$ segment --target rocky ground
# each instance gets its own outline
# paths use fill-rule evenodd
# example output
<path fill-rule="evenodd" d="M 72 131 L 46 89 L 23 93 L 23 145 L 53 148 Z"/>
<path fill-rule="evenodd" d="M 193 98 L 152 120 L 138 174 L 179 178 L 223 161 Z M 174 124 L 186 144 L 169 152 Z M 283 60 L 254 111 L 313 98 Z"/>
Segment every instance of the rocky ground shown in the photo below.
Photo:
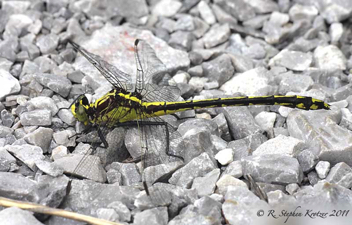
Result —
<path fill-rule="evenodd" d="M 351 0 L 328 1 L 302 0 L 213 0 L 134 0 L 82 1 L 62 0 L 36 0 L 10 1 L 0 1 L 0 107 L 1 115 L 0 138 L 0 196 L 64 209 L 126 224 L 245 224 L 282 223 L 286 220 L 296 223 L 350 222 L 352 205 L 352 93 Z M 186 145 L 183 168 L 179 162 L 159 165 L 144 171 L 146 177 L 169 175 L 168 183 L 158 183 L 153 185 L 166 204 L 151 204 L 142 187 L 139 164 L 115 162 L 127 152 L 134 157 L 139 151 L 137 129 L 116 128 L 107 138 L 110 144 L 109 149 L 99 148 L 90 158 L 89 172 L 83 175 L 90 179 L 73 180 L 70 194 L 66 197 L 66 188 L 70 178 L 64 174 L 73 171 L 91 145 L 69 138 L 83 130 L 82 124 L 78 124 L 69 110 L 58 110 L 69 106 L 77 95 L 93 91 L 95 99 L 109 91 L 111 86 L 87 60 L 73 50 L 66 40 L 72 40 L 129 74 L 135 74 L 136 67 L 133 51 L 133 43 L 136 38 L 144 39 L 155 51 L 177 84 L 184 99 L 201 99 L 217 97 L 247 95 L 304 95 L 323 100 L 331 104 L 331 110 L 307 111 L 278 106 L 232 107 L 191 111 L 179 114 L 181 121 L 170 115 L 162 118 L 177 128 Z M 1 224 L 83 224 L 72 220 L 37 215 L 15 208 L 3 208 L 0 213 Z M 268 202 L 258 197 L 258 188 L 249 188 L 250 184 L 245 178 L 249 174 L 267 196 Z"/>

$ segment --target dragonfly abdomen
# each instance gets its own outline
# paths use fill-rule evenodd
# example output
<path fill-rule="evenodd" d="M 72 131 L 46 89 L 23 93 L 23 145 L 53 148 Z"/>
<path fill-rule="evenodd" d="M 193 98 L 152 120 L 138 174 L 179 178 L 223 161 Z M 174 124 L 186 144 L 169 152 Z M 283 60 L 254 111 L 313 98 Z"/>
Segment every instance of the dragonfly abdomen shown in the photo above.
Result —
<path fill-rule="evenodd" d="M 200 100 L 194 100 L 179 102 L 168 102 L 160 103 L 162 102 L 148 103 L 146 106 L 147 112 L 153 113 L 155 115 L 160 115 L 171 114 L 177 112 L 184 111 L 192 109 L 211 108 L 217 107 L 238 106 L 261 105 L 280 105 L 293 108 L 297 108 L 307 110 L 330 109 L 330 105 L 322 101 L 311 97 L 301 96 L 285 96 L 274 95 L 270 96 L 249 96 L 241 97 L 219 98 Z"/>

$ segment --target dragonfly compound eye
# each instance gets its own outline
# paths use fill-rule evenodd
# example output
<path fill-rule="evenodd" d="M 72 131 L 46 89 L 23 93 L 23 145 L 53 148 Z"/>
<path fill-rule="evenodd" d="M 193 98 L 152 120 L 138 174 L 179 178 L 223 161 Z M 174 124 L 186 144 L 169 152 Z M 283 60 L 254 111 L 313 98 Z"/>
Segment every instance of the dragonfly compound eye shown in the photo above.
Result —
<path fill-rule="evenodd" d="M 90 105 L 89 104 L 87 97 L 84 95 L 83 95 L 81 100 L 82 104 L 82 105 L 86 106 Z"/>

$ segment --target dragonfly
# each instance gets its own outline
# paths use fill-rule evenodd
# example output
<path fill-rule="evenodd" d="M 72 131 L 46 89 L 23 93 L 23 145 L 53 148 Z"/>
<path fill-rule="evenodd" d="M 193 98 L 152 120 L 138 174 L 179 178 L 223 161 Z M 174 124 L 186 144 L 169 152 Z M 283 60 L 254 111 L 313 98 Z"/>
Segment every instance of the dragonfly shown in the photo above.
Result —
<path fill-rule="evenodd" d="M 69 41 L 73 48 L 82 55 L 112 84 L 113 88 L 103 96 L 93 102 L 89 102 L 86 95 L 81 95 L 71 104 L 71 111 L 75 118 L 82 123 L 91 127 L 95 127 L 104 147 L 108 147 L 108 143 L 105 139 L 105 135 L 108 130 L 120 126 L 128 127 L 133 126 L 138 128 L 141 151 L 141 159 L 143 169 L 152 166 L 167 162 L 178 161 L 183 161 L 183 156 L 185 149 L 180 149 L 182 146 L 182 138 L 175 128 L 162 119 L 161 116 L 173 114 L 184 111 L 207 108 L 235 106 L 266 105 L 279 105 L 287 107 L 308 110 L 330 109 L 330 105 L 321 100 L 306 96 L 293 95 L 289 96 L 274 95 L 266 96 L 250 96 L 204 99 L 205 100 L 180 100 L 180 91 L 176 84 L 171 79 L 163 82 L 163 78 L 169 72 L 164 64 L 157 56 L 153 48 L 145 41 L 141 39 L 136 39 L 134 43 L 134 52 L 136 64 L 136 77 L 135 82 L 132 82 L 132 75 L 126 73 L 102 59 L 100 56 L 91 53 L 72 41 Z M 150 195 L 146 181 L 142 178 L 142 182 L 147 195 Z"/>

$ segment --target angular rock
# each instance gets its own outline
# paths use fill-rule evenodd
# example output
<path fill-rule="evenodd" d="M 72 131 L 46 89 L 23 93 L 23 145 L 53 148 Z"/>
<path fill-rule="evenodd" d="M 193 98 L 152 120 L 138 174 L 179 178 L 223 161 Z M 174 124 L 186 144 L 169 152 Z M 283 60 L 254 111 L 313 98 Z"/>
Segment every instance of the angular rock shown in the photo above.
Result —
<path fill-rule="evenodd" d="M 346 188 L 351 188 L 352 186 L 352 169 L 346 163 L 340 162 L 342 163 L 338 163 L 333 167 L 332 167 L 327 177 L 326 176 L 326 181 L 330 182 L 331 183 L 335 183 L 342 186 Z"/>
<path fill-rule="evenodd" d="M 326 208 L 337 207 L 342 207 L 340 208 L 348 207 L 352 202 L 352 191 L 346 188 L 336 184 L 332 184 L 328 182 L 324 181 L 320 181 L 312 188 L 301 189 L 293 195 L 298 201 L 298 203 L 309 207 L 321 208 L 322 207 Z"/>
<path fill-rule="evenodd" d="M 14 14 L 10 16 L 5 28 L 4 37 L 14 37 L 12 36 L 18 37 L 26 31 L 28 26 L 30 26 L 33 22 L 33 21 L 29 16 L 22 14 Z"/>
<path fill-rule="evenodd" d="M 222 24 L 227 23 L 231 26 L 232 25 L 236 25 L 237 23 L 237 19 L 236 19 L 232 16 L 223 10 L 222 8 L 215 4 L 211 5 L 213 12 L 218 22 Z"/>
<path fill-rule="evenodd" d="M 313 169 L 313 167 L 317 164 L 318 160 L 318 155 L 313 153 L 315 152 L 310 149 L 306 149 L 302 151 L 297 155 L 297 159 L 300 164 L 301 168 L 302 168 L 303 172 L 308 172 Z"/>
<path fill-rule="evenodd" d="M 35 165 L 37 161 L 40 161 L 44 159 L 43 151 L 40 147 L 27 144 L 23 145 L 17 145 L 7 146 L 7 151 L 13 154 L 20 160 L 27 165 L 30 169 L 34 171 L 36 170 L 36 166 Z"/>
<path fill-rule="evenodd" d="M 61 76 L 51 75 L 53 74 L 42 73 L 44 74 L 39 74 L 35 76 L 36 81 L 37 81 L 44 86 L 47 87 L 53 91 L 57 93 L 63 97 L 67 97 L 69 93 L 72 86 L 71 81 L 66 78 Z"/>
<path fill-rule="evenodd" d="M 215 224 L 217 224 L 221 222 L 223 222 L 223 220 L 221 212 L 221 204 L 215 200 L 210 197 L 206 196 L 203 197 L 199 199 L 194 202 L 194 205 L 199 213 L 210 218 L 214 221 Z"/>
<path fill-rule="evenodd" d="M 303 71 L 307 70 L 310 66 L 312 62 L 312 58 L 313 58 L 311 53 L 307 53 L 295 51 L 291 51 L 284 49 L 278 54 L 270 60 L 269 65 L 272 66 L 282 66 L 292 70 L 299 71 Z"/>
<path fill-rule="evenodd" d="M 105 184 L 97 183 L 93 181 L 85 180 L 73 180 L 71 184 L 71 190 L 66 200 L 63 204 L 63 208 L 70 207 L 74 212 L 83 213 L 89 215 L 96 216 L 98 208 L 105 208 L 109 205 L 117 201 L 121 202 L 129 208 L 134 208 L 134 201 L 140 192 L 137 188 L 120 186 L 112 184 Z"/>
<path fill-rule="evenodd" d="M 123 222 L 127 222 L 130 221 L 131 217 L 131 213 L 130 211 L 125 204 L 120 201 L 117 201 L 113 202 L 106 206 L 109 208 L 111 208 L 115 210 L 119 217 L 119 221 Z"/>
<path fill-rule="evenodd" d="M 14 225 L 18 224 L 25 225 L 43 225 L 43 223 L 42 223 L 35 218 L 31 212 L 17 208 L 18 207 L 10 207 L 0 211 L 0 219 L 4 225 Z"/>
<path fill-rule="evenodd" d="M 211 9 L 207 3 L 208 2 L 202 1 L 199 2 L 197 6 L 200 14 L 200 16 L 207 24 L 211 25 L 215 23 L 216 21 L 216 19 Z"/>
<path fill-rule="evenodd" d="M 218 125 L 218 130 L 219 128 L 221 138 L 226 141 L 231 141 L 231 137 L 228 126 L 228 125 L 225 117 L 223 113 L 219 114 L 212 120 Z"/>
<path fill-rule="evenodd" d="M 140 0 L 124 1 L 118 0 L 120 1 L 115 1 L 110 3 L 114 10 L 119 15 L 123 17 L 136 17 L 138 18 L 143 17 L 148 15 L 148 6 L 145 0 Z"/>
<path fill-rule="evenodd" d="M 265 21 L 267 21 L 269 19 L 270 15 L 257 15 L 257 16 L 251 19 L 247 20 L 243 22 L 243 25 L 249 27 L 256 29 L 258 29 L 262 27 Z"/>
<path fill-rule="evenodd" d="M 41 147 L 44 153 L 48 151 L 49 149 L 53 134 L 53 130 L 49 128 L 40 127 L 36 130 L 28 134 L 24 137 L 25 141 L 30 144 Z"/>
<path fill-rule="evenodd" d="M 318 15 L 318 11 L 316 7 L 312 5 L 307 5 L 295 4 L 290 8 L 289 13 L 291 20 L 295 21 L 296 20 L 302 20 L 306 19 L 308 20 L 312 20 Z"/>
<path fill-rule="evenodd" d="M 4 10 L 11 14 L 23 14 L 30 6 L 30 2 L 26 1 L 5 1 L 7 2 L 3 2 L 2 6 L 2 10 Z"/>
<path fill-rule="evenodd" d="M 228 122 L 229 129 L 231 134 L 233 135 L 234 139 L 241 139 L 253 134 L 260 133 L 262 132 L 260 127 L 256 124 L 254 119 L 247 107 L 227 107 L 223 108 L 220 108 L 216 110 L 219 112 L 223 112 Z"/>
<path fill-rule="evenodd" d="M 296 208 L 298 203 L 296 199 L 293 196 L 285 194 L 283 190 L 278 190 L 270 192 L 266 195 L 268 196 L 268 200 L 270 203 L 270 207 L 281 208 L 283 204 L 284 205 L 291 208 L 293 205 L 295 209 Z"/>
<path fill-rule="evenodd" d="M 56 160 L 55 159 L 54 165 L 55 164 L 63 168 L 65 173 L 71 174 L 98 182 L 104 183 L 106 180 L 106 173 L 101 164 L 100 161 L 99 157 L 91 155 L 70 154 L 65 157 L 60 158 Z"/>
<path fill-rule="evenodd" d="M 46 126 L 51 125 L 52 120 L 51 113 L 49 110 L 32 110 L 34 111 L 26 112 L 22 113 L 20 116 L 21 124 L 25 126 Z"/>
<path fill-rule="evenodd" d="M 38 177 L 38 188 L 34 190 L 37 192 L 40 199 L 39 199 L 38 203 L 44 205 L 55 208 L 59 207 L 65 198 L 67 194 L 67 188 L 69 184 L 70 179 L 68 177 L 64 176 L 54 177 L 45 175 Z M 42 215 L 42 216 L 38 218 L 44 218 L 47 216 Z"/>
<path fill-rule="evenodd" d="M 179 126 L 177 131 L 183 136 L 188 132 L 192 130 L 193 129 L 197 129 L 197 132 L 204 131 L 208 131 L 210 134 L 219 135 L 219 133 L 217 125 L 214 121 L 203 119 L 190 119 L 192 120 L 187 120 Z"/>
<path fill-rule="evenodd" d="M 349 84 L 345 85 L 335 90 L 334 91 L 334 92 L 331 97 L 332 100 L 335 101 L 340 101 L 345 99 L 352 94 L 352 84 Z"/>
<path fill-rule="evenodd" d="M 222 176 L 227 174 L 232 176 L 233 177 L 238 178 L 242 177 L 243 174 L 242 169 L 242 165 L 240 160 L 239 160 L 231 162 L 228 166 L 227 166 L 225 170 L 222 174 Z"/>
<path fill-rule="evenodd" d="M 57 147 L 52 150 L 51 157 L 50 159 L 54 160 L 54 161 L 58 159 L 67 155 L 68 154 L 68 150 L 67 147 L 63 146 L 59 146 Z"/>
<path fill-rule="evenodd" d="M 199 213 L 191 211 L 183 214 L 178 215 L 171 220 L 168 224 L 168 225 L 187 224 L 198 224 L 209 225 L 213 224 L 212 218 L 208 218 L 207 216 L 202 215 Z"/>
<path fill-rule="evenodd" d="M 227 148 L 225 149 L 224 149 L 220 151 L 215 155 L 215 159 L 222 165 L 226 165 L 232 162 L 233 160 L 233 150 L 231 148 Z"/>
<path fill-rule="evenodd" d="M 231 175 L 225 174 L 216 182 L 216 185 L 219 191 L 219 193 L 225 195 L 228 190 L 229 189 L 227 188 L 240 186 L 248 188 L 247 184 L 241 180 L 233 177 Z"/>
<path fill-rule="evenodd" d="M 259 209 L 264 210 L 268 207 L 266 202 L 261 200 L 255 195 L 250 191 L 249 191 L 247 187 L 237 186 L 239 187 L 230 187 L 225 196 L 225 201 L 222 206 L 222 211 L 224 215 L 226 221 L 230 224 L 256 224 L 260 221 L 258 218 L 257 212 Z"/>
<path fill-rule="evenodd" d="M 53 177 L 57 177 L 63 174 L 64 171 L 62 167 L 61 167 L 56 164 L 41 160 L 42 161 L 38 161 L 35 163 L 38 168 L 39 169 L 45 173 Z"/>
<path fill-rule="evenodd" d="M 216 81 L 218 82 L 220 86 L 224 84 L 226 82 L 233 76 L 235 71 L 233 65 L 232 67 L 231 58 L 226 54 L 222 54 L 222 55 L 210 61 L 202 63 L 202 67 L 204 71 L 204 76 L 209 78 L 212 81 Z"/>
<path fill-rule="evenodd" d="M 287 124 L 288 130 L 291 136 L 304 141 L 316 152 L 319 154 L 319 160 L 323 161 L 327 161 L 333 164 L 344 162 L 352 166 L 351 156 L 352 152 L 352 132 L 336 124 L 341 118 L 338 112 L 334 111 L 314 111 L 316 112 L 309 111 L 305 112 L 301 111 L 294 111 L 287 117 Z"/>
<path fill-rule="evenodd" d="M 46 54 L 53 53 L 57 47 L 59 42 L 59 37 L 56 35 L 51 33 L 51 34 L 45 36 L 41 36 L 36 43 L 40 50 L 42 54 Z"/>
<path fill-rule="evenodd" d="M 324 2 L 321 7 L 322 7 L 322 11 L 320 12 L 321 14 L 328 23 L 330 24 L 334 22 L 339 22 L 347 18 L 349 18 L 348 17 L 352 11 L 352 3 L 348 1 L 335 1 L 333 2 Z"/>
<path fill-rule="evenodd" d="M 155 5 L 151 13 L 157 16 L 171 17 L 175 15 L 178 12 L 182 5 L 182 3 L 178 1 L 174 0 L 161 0 Z"/>
<path fill-rule="evenodd" d="M 209 157 L 208 153 L 203 153 L 197 157 L 193 159 L 183 167 L 174 173 L 170 179 L 169 178 L 169 183 L 174 184 L 178 186 L 185 187 L 189 188 L 191 185 L 194 178 L 205 175 L 212 170 L 216 168 L 213 162 Z"/>
<path fill-rule="evenodd" d="M 255 120 L 257 124 L 261 127 L 261 129 L 266 131 L 269 132 L 274 128 L 274 125 L 277 115 L 276 113 L 268 112 L 262 111 L 264 112 L 260 112 L 256 117 L 255 115 Z"/>
<path fill-rule="evenodd" d="M 252 96 L 268 95 L 268 85 L 270 84 L 272 77 L 271 72 L 262 67 L 249 70 L 243 73 L 237 74 L 228 81 L 221 86 L 220 90 L 224 90 L 225 94 L 232 95 L 239 92 L 245 95 Z"/>
<path fill-rule="evenodd" d="M 193 38 L 193 36 L 190 32 L 182 31 L 177 31 L 172 34 L 168 43 L 169 43 L 169 45 L 177 49 L 185 50 L 186 51 L 190 51 Z"/>
<path fill-rule="evenodd" d="M 214 3 L 218 4 L 220 7 L 240 21 L 245 21 L 254 17 L 255 17 L 255 11 L 253 7 L 246 1 L 242 0 L 215 0 Z"/>
<path fill-rule="evenodd" d="M 315 169 L 320 179 L 322 179 L 326 178 L 327 175 L 330 169 L 330 163 L 325 161 L 319 161 L 315 167 Z"/>
<path fill-rule="evenodd" d="M 185 14 L 186 15 L 181 15 L 178 19 L 175 25 L 175 30 L 194 31 L 195 27 L 193 20 L 193 17 L 189 15 Z"/>
<path fill-rule="evenodd" d="M 213 192 L 214 194 L 215 186 L 215 185 L 220 175 L 220 169 L 214 169 L 203 177 L 197 177 L 193 180 L 192 189 L 196 189 L 198 193 L 198 196 L 207 196 L 212 194 Z"/>
<path fill-rule="evenodd" d="M 257 43 L 251 45 L 247 48 L 244 48 L 242 51 L 244 56 L 248 57 L 252 59 L 258 59 L 256 60 L 263 59 L 264 59 L 267 53 L 265 49 L 261 44 Z"/>
<path fill-rule="evenodd" d="M 243 175 L 250 174 L 254 180 L 261 182 L 272 183 L 272 182 L 277 183 L 287 184 L 292 183 L 299 183 L 303 180 L 303 175 L 302 170 L 297 160 L 297 159 L 285 155 L 273 154 L 267 155 L 249 156 L 242 159 Z"/>
<path fill-rule="evenodd" d="M 311 88 L 314 83 L 313 79 L 311 77 L 303 75 L 292 74 L 292 75 L 285 76 L 281 81 L 280 83 L 279 92 L 281 94 L 285 94 L 289 92 L 296 92 L 300 93 L 306 91 Z"/>
<path fill-rule="evenodd" d="M 168 222 L 168 216 L 167 207 L 159 207 L 161 208 L 157 208 L 145 210 L 142 212 L 136 213 L 135 217 L 134 218 L 134 224 L 139 225 L 145 224 L 145 221 L 148 221 L 148 224 L 153 225 L 157 225 L 162 224 L 166 225 Z"/>
<path fill-rule="evenodd" d="M 2 124 L 7 127 L 12 127 L 13 124 L 15 120 L 15 117 L 11 114 L 5 109 L 1 111 L 1 116 Z"/>
<path fill-rule="evenodd" d="M 299 188 L 299 185 L 295 183 L 291 183 L 293 184 L 288 184 L 285 189 L 290 195 L 294 194 Z"/>
<path fill-rule="evenodd" d="M 0 99 L 3 100 L 6 96 L 17 93 L 21 90 L 21 88 L 18 80 L 15 78 L 8 72 L 2 69 L 0 69 Z"/>
<path fill-rule="evenodd" d="M 127 186 L 135 184 L 141 181 L 141 176 L 135 164 L 131 163 L 123 163 L 113 162 L 110 166 L 111 169 L 115 169 L 117 171 L 121 173 L 122 177 L 122 185 L 127 185 Z"/>
<path fill-rule="evenodd" d="M 313 185 L 317 184 L 319 180 L 320 180 L 318 174 L 314 171 L 312 171 L 308 173 L 307 177 L 309 181 L 310 184 Z"/>
<path fill-rule="evenodd" d="M 292 137 L 288 137 L 283 135 L 280 135 L 276 137 L 265 142 L 256 149 L 253 153 L 253 155 L 257 155 L 276 154 L 280 154 L 284 155 L 295 156 L 299 154 L 306 146 L 304 142 L 298 139 Z"/>
<path fill-rule="evenodd" d="M 333 45 L 330 45 L 326 46 L 319 46 L 315 49 L 314 54 L 314 59 L 316 67 L 317 67 L 324 70 L 334 70 L 338 69 L 341 70 L 345 70 L 346 68 L 346 59 L 344 55 L 341 51 L 340 49 Z"/>
<path fill-rule="evenodd" d="M 107 172 L 107 180 L 109 184 L 113 184 L 116 183 L 120 185 L 122 185 L 122 176 L 120 172 L 114 169 L 109 169 Z"/>
<path fill-rule="evenodd" d="M 148 167 L 143 170 L 144 175 L 143 176 L 148 185 L 152 185 L 153 183 L 158 181 L 164 177 L 165 177 L 173 173 L 183 165 L 183 163 L 179 161 L 175 162 L 173 162 L 166 164 L 158 164 L 160 165 L 152 166 Z"/>
<path fill-rule="evenodd" d="M 2 197 L 11 198 L 11 199 L 20 200 L 25 200 L 34 202 L 38 200 L 38 196 L 36 194 L 33 190 L 37 188 L 37 184 L 36 182 L 32 180 L 27 178 L 20 174 L 7 172 L 0 172 L 0 192 Z"/>
<path fill-rule="evenodd" d="M 332 24 L 331 24 L 329 32 L 331 41 L 331 43 L 337 43 L 340 39 L 342 36 L 344 31 L 343 26 L 341 23 L 334 23 Z"/>
<path fill-rule="evenodd" d="M 228 39 L 230 35 L 230 28 L 228 24 L 219 25 L 217 24 L 213 26 L 212 26 L 210 30 L 205 34 L 203 38 L 205 48 L 211 48 L 223 43 L 228 40 Z"/>
<path fill-rule="evenodd" d="M 248 156 L 249 155 L 254 151 L 263 143 L 268 140 L 267 139 L 264 135 L 260 133 L 255 133 L 257 134 L 250 135 L 245 138 L 233 141 L 230 142 L 227 147 L 234 149 L 234 160 L 240 160 L 244 157 Z"/>
<path fill-rule="evenodd" d="M 279 9 L 278 5 L 275 1 L 261 0 L 255 0 L 253 1 L 249 1 L 248 4 L 254 8 L 256 13 L 260 14 L 271 13 L 269 12 L 279 11 Z"/>
<path fill-rule="evenodd" d="M 97 215 L 99 219 L 102 219 L 115 222 L 118 222 L 119 218 L 119 216 L 114 209 L 101 208 L 97 210 Z"/>
<path fill-rule="evenodd" d="M 209 25 L 201 19 L 197 17 L 196 16 L 193 20 L 196 28 L 193 32 L 194 35 L 198 38 L 202 37 L 208 30 L 209 29 Z"/>

